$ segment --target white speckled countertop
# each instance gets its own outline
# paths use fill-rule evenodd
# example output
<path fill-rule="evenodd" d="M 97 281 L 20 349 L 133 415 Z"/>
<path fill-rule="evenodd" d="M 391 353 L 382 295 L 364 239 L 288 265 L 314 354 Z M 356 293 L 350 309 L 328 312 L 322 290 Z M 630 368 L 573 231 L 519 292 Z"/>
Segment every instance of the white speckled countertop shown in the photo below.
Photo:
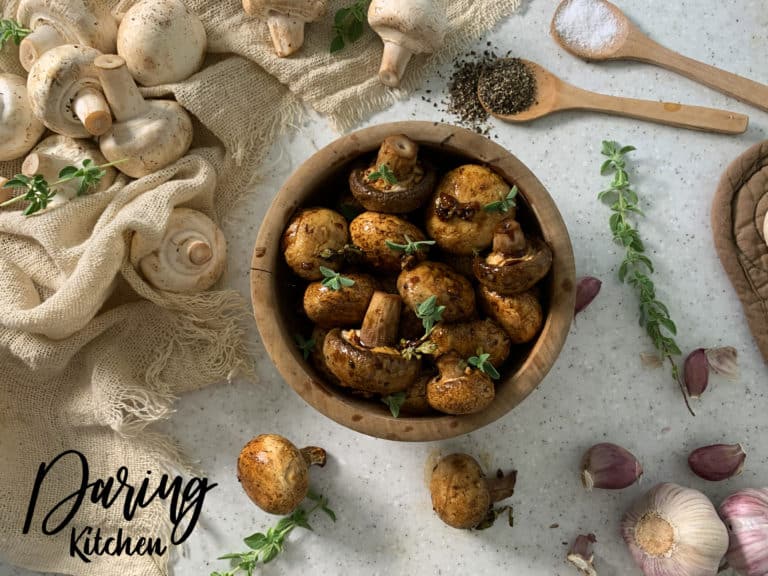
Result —
<path fill-rule="evenodd" d="M 768 137 L 768 115 L 660 68 L 634 63 L 588 64 L 565 53 L 547 36 L 554 0 L 535 0 L 487 37 L 500 49 L 538 62 L 565 79 L 588 89 L 634 97 L 726 108 L 751 115 L 750 130 L 738 137 L 706 134 L 587 113 L 562 113 L 525 126 L 495 125 L 493 136 L 528 165 L 554 197 L 570 230 L 579 275 L 592 275 L 604 280 L 600 297 L 576 320 L 559 361 L 535 392 L 512 413 L 480 431 L 442 443 L 402 444 L 362 436 L 338 425 L 311 409 L 281 380 L 258 343 L 254 348 L 259 359 L 260 384 L 243 382 L 213 386 L 178 400 L 176 414 L 161 428 L 173 435 L 219 486 L 209 494 L 200 524 L 173 564 L 175 575 L 204 575 L 227 568 L 216 556 L 243 548 L 241 538 L 275 522 L 250 503 L 236 480 L 235 463 L 241 446 L 257 433 L 278 432 L 301 444 L 319 444 L 331 453 L 327 467 L 313 470 L 313 486 L 328 497 L 339 518 L 335 525 L 318 516 L 314 532 L 294 533 L 282 557 L 259 573 L 264 575 L 505 574 L 544 576 L 577 574 L 563 559 L 568 546 L 577 533 L 597 534 L 596 565 L 601 576 L 639 576 L 617 532 L 620 516 L 634 498 L 659 481 L 675 481 L 704 491 L 717 503 L 737 488 L 765 485 L 768 474 L 768 438 L 763 431 L 768 411 L 768 371 L 751 338 L 737 298 L 716 256 L 709 221 L 710 203 L 719 178 L 728 163 L 749 146 Z M 620 254 L 609 238 L 607 209 L 595 199 L 607 182 L 599 174 L 601 139 L 613 139 L 639 148 L 632 156 L 632 175 L 647 214 L 640 231 L 657 266 L 655 277 L 660 298 L 668 304 L 681 332 L 678 341 L 683 349 L 729 344 L 739 349 L 742 376 L 736 384 L 715 377 L 691 419 L 667 370 L 643 368 L 637 352 L 651 350 L 650 342 L 637 323 L 635 295 L 615 278 Z M 768 11 L 764 0 L 623 0 L 618 4 L 650 36 L 674 50 L 768 84 Z M 432 512 L 424 472 L 426 459 L 437 451 L 468 451 L 492 469 L 514 467 L 519 470 L 512 529 L 503 521 L 483 532 L 457 531 L 442 524 Z M 251 250 L 261 220 L 274 193 L 299 163 L 336 137 L 324 119 L 310 114 L 297 132 L 276 141 L 259 181 L 240 208 L 245 223 L 226 229 L 232 247 L 227 283 L 248 296 Z M 622 444 L 636 454 L 646 468 L 642 483 L 623 491 L 585 493 L 578 479 L 578 463 L 585 448 L 601 440 Z M 722 441 L 743 443 L 749 454 L 744 475 L 730 481 L 708 485 L 687 470 L 686 457 L 692 448 Z M 366 125 L 404 119 L 453 120 L 421 96 L 439 101 L 446 82 L 436 77 L 417 95 L 370 119 Z M 31 574 L 0 563 L 0 575 L 23 576 Z"/>

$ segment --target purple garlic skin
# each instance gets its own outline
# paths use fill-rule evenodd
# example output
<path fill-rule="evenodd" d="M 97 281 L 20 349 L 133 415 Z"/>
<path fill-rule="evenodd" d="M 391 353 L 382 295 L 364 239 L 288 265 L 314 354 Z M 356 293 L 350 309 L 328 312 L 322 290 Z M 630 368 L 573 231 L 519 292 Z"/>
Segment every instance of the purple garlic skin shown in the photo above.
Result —
<path fill-rule="evenodd" d="M 726 561 L 735 571 L 744 576 L 768 576 L 768 488 L 763 489 L 748 489 L 737 492 L 726 499 L 721 505 L 719 511 L 728 529 L 730 542 L 726 557 Z"/>
<path fill-rule="evenodd" d="M 597 541 L 594 534 L 579 535 L 571 547 L 567 555 L 567 561 L 574 565 L 580 572 L 586 576 L 598 576 L 593 566 L 594 555 L 593 552 L 593 546 Z"/>
<path fill-rule="evenodd" d="M 717 444 L 696 449 L 689 455 L 688 462 L 691 469 L 697 476 L 710 481 L 720 481 L 728 479 L 740 474 L 743 468 L 746 457 L 746 453 L 740 444 L 729 445 L 725 444 Z"/>
<path fill-rule="evenodd" d="M 690 353 L 686 359 L 684 365 L 684 382 L 690 398 L 699 398 L 708 387 L 709 365 L 705 349 L 699 348 Z"/>
<path fill-rule="evenodd" d="M 578 314 L 591 304 L 600 291 L 602 283 L 599 279 L 592 277 L 582 277 L 577 281 L 576 298 L 575 311 L 574 315 Z"/>
<path fill-rule="evenodd" d="M 583 456 L 581 467 L 581 476 L 584 487 L 590 492 L 592 488 L 613 489 L 622 489 L 634 484 L 643 473 L 642 466 L 633 454 L 620 446 L 609 443 L 600 443 L 590 448 Z"/>

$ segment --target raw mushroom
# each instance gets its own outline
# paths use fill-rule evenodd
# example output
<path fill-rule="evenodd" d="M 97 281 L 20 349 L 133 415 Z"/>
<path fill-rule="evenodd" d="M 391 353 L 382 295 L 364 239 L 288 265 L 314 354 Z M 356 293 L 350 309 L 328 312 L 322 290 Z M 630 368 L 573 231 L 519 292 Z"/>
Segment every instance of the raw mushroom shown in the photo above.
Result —
<path fill-rule="evenodd" d="M 453 352 L 439 357 L 436 361 L 440 374 L 429 381 L 427 385 L 427 400 L 430 406 L 441 412 L 456 415 L 472 414 L 481 411 L 491 404 L 495 396 L 494 384 L 488 375 L 478 369 L 468 366 L 462 358 Z"/>
<path fill-rule="evenodd" d="M 327 11 L 327 0 L 243 0 L 243 8 L 247 14 L 261 18 L 266 19 L 276 53 L 280 57 L 287 57 L 299 50 L 304 42 L 304 30 L 306 22 L 314 22 L 324 17 Z"/>
<path fill-rule="evenodd" d="M 368 211 L 361 214 L 351 221 L 349 228 L 352 243 L 362 251 L 364 263 L 376 273 L 395 274 L 400 272 L 404 261 L 419 258 L 426 255 L 426 250 L 420 250 L 411 258 L 402 251 L 393 249 L 387 245 L 387 241 L 400 245 L 406 245 L 406 235 L 412 242 L 426 241 L 427 237 L 418 227 L 403 219 L 394 215 Z"/>
<path fill-rule="evenodd" d="M 494 503 L 510 497 L 514 494 L 516 479 L 516 472 L 491 478 L 486 478 L 478 462 L 469 455 L 459 453 L 449 455 L 439 460 L 433 470 L 430 481 L 430 489 L 433 508 L 442 521 L 455 528 L 468 529 L 476 527 L 485 519 Z"/>
<path fill-rule="evenodd" d="M 32 109 L 37 118 L 51 130 L 59 134 L 75 138 L 85 138 L 102 135 L 112 127 L 112 114 L 105 98 L 99 77 L 94 62 L 101 54 L 98 50 L 86 46 L 62 45 L 46 51 L 31 67 L 27 81 L 27 88 Z"/>
<path fill-rule="evenodd" d="M 768 213 L 766 213 L 766 216 L 764 221 L 763 232 L 763 238 L 767 246 L 768 246 Z"/>
<path fill-rule="evenodd" d="M 24 27 L 31 29 L 32 33 L 23 39 L 19 48 L 19 57 L 24 68 L 29 72 L 44 53 L 58 46 L 71 44 L 95 48 L 102 53 L 112 53 L 115 49 L 117 34 L 117 21 L 110 13 L 106 3 L 101 0 L 20 0 L 16 20 Z"/>
<path fill-rule="evenodd" d="M 215 284 L 223 273 L 226 263 L 227 247 L 226 240 L 220 228 L 209 218 L 200 212 L 186 208 L 176 208 L 171 213 L 165 234 L 159 245 L 137 232 L 133 235 L 130 251 L 130 259 L 133 266 L 141 271 L 146 281 L 157 289 L 180 293 L 191 293 L 206 290 Z"/>
<path fill-rule="evenodd" d="M 483 166 L 469 164 L 461 166 L 447 173 L 440 182 L 427 210 L 426 227 L 428 234 L 437 241 L 438 246 L 448 252 L 460 255 L 471 255 L 475 252 L 484 250 L 491 245 L 496 225 L 503 220 L 515 217 L 515 208 L 511 207 L 507 212 L 495 211 L 487 211 L 485 207 L 506 198 L 511 188 L 498 174 Z"/>
<path fill-rule="evenodd" d="M 344 275 L 353 281 L 354 285 L 348 287 L 344 286 L 339 290 L 324 286 L 320 280 L 307 285 L 303 299 L 304 310 L 308 317 L 319 327 L 326 328 L 360 326 L 364 318 L 372 297 L 376 289 L 376 281 L 370 276 L 365 274 L 352 273 Z"/>
<path fill-rule="evenodd" d="M 122 18 L 117 35 L 117 53 L 125 59 L 128 69 L 137 82 L 145 86 L 154 86 L 179 82 L 188 78 L 200 69 L 204 60 L 207 44 L 206 32 L 198 16 L 180 0 L 142 0 L 130 8 Z"/>
<path fill-rule="evenodd" d="M 99 139 L 102 154 L 111 162 L 122 161 L 116 166 L 120 171 L 134 178 L 140 178 L 166 167 L 180 159 L 190 147 L 193 133 L 190 115 L 176 101 L 162 100 L 145 100 L 140 93 L 122 57 L 115 55 L 101 55 L 94 61 L 106 96 L 115 118 L 115 125 Z"/>
<path fill-rule="evenodd" d="M 437 347 L 434 355 L 439 356 L 453 351 L 462 358 L 468 358 L 477 354 L 479 350 L 490 355 L 489 360 L 492 365 L 497 368 L 506 360 L 510 351 L 510 338 L 502 328 L 491 319 L 486 319 L 463 323 L 449 324 L 441 323 L 436 325 L 429 338 Z"/>
<path fill-rule="evenodd" d="M 404 135 L 397 135 L 386 138 L 380 147 L 375 164 L 367 168 L 356 168 L 350 174 L 349 183 L 353 196 L 368 210 L 387 213 L 404 213 L 416 210 L 427 201 L 433 190 L 436 182 L 436 171 L 418 159 L 419 146 Z M 394 177 L 394 181 L 388 180 L 382 173 L 382 166 L 386 166 Z M 379 174 L 378 178 L 371 180 L 373 174 Z"/>
<path fill-rule="evenodd" d="M 307 495 L 309 488 L 309 467 L 313 465 L 324 466 L 326 462 L 326 451 L 318 447 L 307 447 L 300 450 L 286 438 L 276 434 L 263 434 L 254 438 L 245 445 L 239 455 L 237 465 L 237 476 L 245 492 L 254 503 L 267 513 L 281 515 L 289 514 L 298 507 Z"/>
<path fill-rule="evenodd" d="M 441 8 L 431 0 L 373 0 L 369 6 L 368 15 L 369 26 L 383 39 L 384 48 L 379 75 L 381 82 L 387 86 L 398 88 L 408 63 L 413 54 L 432 53 L 436 51 L 442 46 L 448 25 L 446 17 Z"/>
<path fill-rule="evenodd" d="M 405 359 L 396 348 L 392 347 L 396 340 L 401 306 L 401 301 L 398 296 L 377 291 L 372 298 L 361 329 L 344 331 L 337 328 L 328 333 L 324 341 L 323 352 L 328 368 L 340 381 L 343 386 L 360 391 L 388 395 L 407 389 L 418 377 L 421 363 L 416 359 Z"/>
<path fill-rule="evenodd" d="M 320 280 L 323 276 L 320 270 L 321 266 L 337 271 L 341 269 L 343 263 L 340 259 L 330 256 L 340 252 L 347 245 L 349 237 L 348 225 L 343 216 L 332 210 L 325 208 L 309 208 L 301 211 L 292 218 L 282 237 L 282 245 L 286 262 L 297 275 L 306 280 Z"/>
<path fill-rule="evenodd" d="M 14 196 L 14 191 L 10 188 L 4 188 L 4 185 L 8 182 L 8 178 L 0 177 L 0 204 L 9 200 Z"/>
<path fill-rule="evenodd" d="M 90 159 L 94 165 L 104 165 L 106 161 L 96 144 L 89 140 L 78 140 L 63 136 L 54 135 L 44 139 L 24 160 L 21 171 L 25 176 L 43 175 L 50 185 L 56 181 L 61 170 L 67 166 L 75 166 L 81 168 L 83 164 L 83 160 Z M 79 178 L 54 186 L 56 193 L 49 206 L 64 204 L 77 196 L 80 183 Z M 118 172 L 112 167 L 103 168 L 105 174 L 96 186 L 88 192 L 92 194 L 107 190 L 113 184 Z"/>
<path fill-rule="evenodd" d="M 522 344 L 532 341 L 540 331 L 544 320 L 541 304 L 532 291 L 524 292 L 519 294 L 504 296 L 492 291 L 485 286 L 481 286 L 479 290 L 479 297 L 483 310 L 500 324 L 509 336 L 513 344 Z"/>
<path fill-rule="evenodd" d="M 28 100 L 26 82 L 23 77 L 12 74 L 0 74 L 0 161 L 13 160 L 22 157 L 32 149 L 39 140 L 45 130 L 44 126 L 33 113 Z"/>
<path fill-rule="evenodd" d="M 468 279 L 456 272 L 448 265 L 436 262 L 426 261 L 418 264 L 412 268 L 401 272 L 397 281 L 398 292 L 408 307 L 415 312 L 420 304 L 434 295 L 437 299 L 437 305 L 446 307 L 442 315 L 443 320 L 447 322 L 454 322 L 468 319 L 475 314 L 475 295 L 472 285 Z"/>
<path fill-rule="evenodd" d="M 479 256 L 475 256 L 474 267 L 475 276 L 481 283 L 497 293 L 507 295 L 523 292 L 531 288 L 547 275 L 552 265 L 552 251 L 545 242 L 537 238 L 526 239 L 518 222 L 510 219 L 498 224 L 494 234 L 492 252 L 484 259 Z"/>

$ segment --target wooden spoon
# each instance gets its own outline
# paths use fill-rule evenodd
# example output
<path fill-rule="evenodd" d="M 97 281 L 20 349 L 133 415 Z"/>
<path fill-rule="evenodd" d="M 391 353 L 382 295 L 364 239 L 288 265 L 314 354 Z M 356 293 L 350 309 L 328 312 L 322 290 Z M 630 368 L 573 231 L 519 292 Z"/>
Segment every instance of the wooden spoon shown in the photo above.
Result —
<path fill-rule="evenodd" d="M 629 59 L 654 64 L 673 71 L 763 110 L 768 111 L 768 86 L 689 58 L 667 48 L 650 39 L 634 25 L 618 7 L 606 0 L 598 0 L 612 12 L 618 22 L 618 31 L 613 41 L 596 50 L 570 43 L 559 34 L 556 24 L 557 16 L 570 0 L 563 0 L 556 10 L 551 23 L 551 35 L 564 49 L 578 57 L 588 60 L 610 60 Z"/>
<path fill-rule="evenodd" d="M 483 77 L 479 80 L 478 97 L 482 105 L 492 115 L 507 122 L 525 122 L 548 115 L 557 111 L 575 109 L 590 110 L 655 122 L 684 128 L 728 134 L 739 134 L 746 130 L 749 120 L 748 116 L 723 110 L 672 103 L 617 97 L 587 91 L 566 83 L 541 66 L 531 61 L 520 60 L 528 66 L 534 75 L 536 83 L 536 99 L 533 105 L 527 109 L 516 114 L 502 114 L 494 111 L 481 97 Z"/>

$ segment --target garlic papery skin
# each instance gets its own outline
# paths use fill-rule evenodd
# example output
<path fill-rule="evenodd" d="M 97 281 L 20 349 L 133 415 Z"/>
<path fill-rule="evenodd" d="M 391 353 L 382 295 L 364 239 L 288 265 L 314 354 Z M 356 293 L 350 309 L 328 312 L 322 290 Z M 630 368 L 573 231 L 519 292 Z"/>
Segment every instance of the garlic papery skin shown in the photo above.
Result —
<path fill-rule="evenodd" d="M 620 446 L 610 443 L 601 443 L 593 446 L 584 454 L 581 464 L 581 477 L 583 486 L 590 492 L 593 488 L 610 489 L 622 489 L 634 484 L 643 473 L 642 466 L 632 453 Z"/>
<path fill-rule="evenodd" d="M 725 522 L 729 532 L 730 542 L 726 558 L 729 565 L 737 572 L 743 576 L 768 576 L 768 488 L 762 489 L 748 489 L 740 491 L 728 497 L 720 506 L 720 513 Z"/>
<path fill-rule="evenodd" d="M 728 532 L 708 498 L 698 491 L 669 483 L 664 483 L 656 486 L 638 501 L 623 518 L 621 528 L 622 535 L 635 561 L 646 576 L 716 576 L 721 560 L 728 548 Z"/>

